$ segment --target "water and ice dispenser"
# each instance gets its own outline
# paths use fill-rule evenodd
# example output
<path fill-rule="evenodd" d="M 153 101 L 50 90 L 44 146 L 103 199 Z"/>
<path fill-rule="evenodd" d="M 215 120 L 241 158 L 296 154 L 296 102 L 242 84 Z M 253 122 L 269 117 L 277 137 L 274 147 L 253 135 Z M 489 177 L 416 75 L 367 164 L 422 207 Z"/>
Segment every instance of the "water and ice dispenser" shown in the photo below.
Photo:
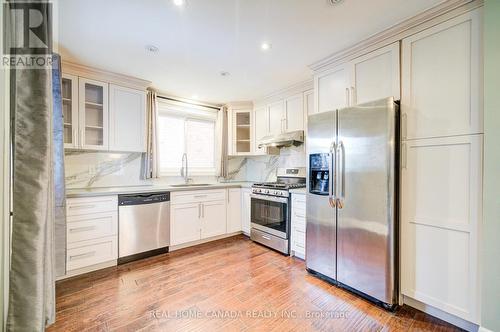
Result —
<path fill-rule="evenodd" d="M 313 194 L 320 195 L 329 195 L 329 177 L 331 176 L 329 173 L 329 164 L 331 161 L 331 154 L 327 153 L 319 153 L 317 154 L 311 154 L 309 157 L 309 192 Z"/>

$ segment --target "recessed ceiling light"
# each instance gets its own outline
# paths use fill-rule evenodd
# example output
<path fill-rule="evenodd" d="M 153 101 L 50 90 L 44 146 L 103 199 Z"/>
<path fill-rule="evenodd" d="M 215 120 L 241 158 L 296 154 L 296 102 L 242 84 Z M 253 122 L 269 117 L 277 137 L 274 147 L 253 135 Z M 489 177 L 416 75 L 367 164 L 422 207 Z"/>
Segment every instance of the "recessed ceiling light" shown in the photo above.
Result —
<path fill-rule="evenodd" d="M 269 51 L 267 50 L 271 49 L 272 45 L 268 42 L 263 42 L 261 45 L 261 49 L 264 51 Z"/>
<path fill-rule="evenodd" d="M 181 6 L 185 5 L 186 1 L 184 0 L 173 0 L 173 4 L 180 7 Z"/>
<path fill-rule="evenodd" d="M 229 72 L 225 71 L 221 71 L 220 74 L 220 76 L 225 77 L 229 76 L 231 74 Z"/>
<path fill-rule="evenodd" d="M 159 51 L 158 47 L 157 47 L 153 45 L 146 45 L 145 48 L 148 52 L 155 53 L 157 53 Z"/>

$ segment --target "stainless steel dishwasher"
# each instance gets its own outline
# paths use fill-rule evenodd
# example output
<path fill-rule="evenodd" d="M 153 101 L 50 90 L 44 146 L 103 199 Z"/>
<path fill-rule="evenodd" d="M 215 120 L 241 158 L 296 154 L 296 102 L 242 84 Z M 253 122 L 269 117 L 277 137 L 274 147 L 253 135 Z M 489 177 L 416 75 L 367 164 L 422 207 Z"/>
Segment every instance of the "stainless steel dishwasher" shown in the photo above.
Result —
<path fill-rule="evenodd" d="M 118 196 L 119 214 L 118 264 L 154 255 L 167 252 L 170 244 L 170 192 L 154 193 L 128 194 Z"/>

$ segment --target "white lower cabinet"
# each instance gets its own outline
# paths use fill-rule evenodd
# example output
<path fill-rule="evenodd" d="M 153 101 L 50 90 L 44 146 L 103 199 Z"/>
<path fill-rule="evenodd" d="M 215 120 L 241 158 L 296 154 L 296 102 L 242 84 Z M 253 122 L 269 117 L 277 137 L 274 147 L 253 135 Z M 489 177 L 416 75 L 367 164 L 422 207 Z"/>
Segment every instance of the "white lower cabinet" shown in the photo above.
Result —
<path fill-rule="evenodd" d="M 247 235 L 250 235 L 251 221 L 251 189 L 249 188 L 243 188 L 241 197 L 242 201 L 241 205 L 242 207 L 241 212 L 242 228 L 242 232 Z"/>
<path fill-rule="evenodd" d="M 86 269 L 75 273 L 92 270 L 92 267 L 98 264 L 114 261 L 118 258 L 118 214 L 117 196 L 104 196 L 77 198 L 67 198 L 67 209 L 66 244 L 67 249 L 66 258 L 67 265 L 65 269 L 69 272 L 80 269 Z"/>
<path fill-rule="evenodd" d="M 201 205 L 201 224 L 200 235 L 201 239 L 204 239 L 225 234 L 227 229 L 226 222 L 226 203 L 223 199 L 222 201 L 218 201 L 204 202 L 200 203 Z"/>
<path fill-rule="evenodd" d="M 67 271 L 71 271 L 77 269 L 88 268 L 94 265 L 115 260 L 117 259 L 118 253 L 118 246 L 117 235 L 113 236 L 102 238 L 76 242 L 72 243 L 68 243 L 67 252 Z"/>
<path fill-rule="evenodd" d="M 402 294 L 474 323 L 478 323 L 478 295 L 480 291 L 478 284 L 478 238 L 482 207 L 482 135 L 467 135 L 445 138 L 437 138 L 406 141 L 402 144 L 401 259 Z"/>
<path fill-rule="evenodd" d="M 172 246 L 179 245 L 236 232 L 241 230 L 239 214 L 239 200 L 240 202 L 239 188 L 234 189 L 226 189 L 204 190 L 172 192 L 171 199 L 170 241 Z M 235 212 L 238 216 L 228 221 L 228 217 L 234 216 Z M 236 202 L 231 203 L 232 200 Z"/>
<path fill-rule="evenodd" d="M 172 196 L 170 228 L 171 245 L 176 245 L 185 243 L 195 241 L 200 239 L 200 224 L 201 208 L 200 203 L 193 203 L 175 204 Z"/>
<path fill-rule="evenodd" d="M 291 247 L 292 255 L 300 258 L 305 259 L 305 243 L 306 221 L 305 213 L 306 209 L 306 195 L 304 194 L 292 193 L 291 220 Z"/>
<path fill-rule="evenodd" d="M 238 232 L 242 231 L 242 210 L 241 206 L 242 202 L 241 193 L 241 188 L 232 188 L 228 189 L 227 204 L 227 233 L 231 233 Z"/>

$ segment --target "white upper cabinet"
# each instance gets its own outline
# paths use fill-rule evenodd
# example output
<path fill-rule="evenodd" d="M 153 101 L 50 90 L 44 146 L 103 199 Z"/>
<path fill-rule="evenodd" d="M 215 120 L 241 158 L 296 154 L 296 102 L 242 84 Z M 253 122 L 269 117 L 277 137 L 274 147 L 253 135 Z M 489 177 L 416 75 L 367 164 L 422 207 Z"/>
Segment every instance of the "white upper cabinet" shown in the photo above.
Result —
<path fill-rule="evenodd" d="M 269 121 L 269 134 L 274 135 L 279 134 L 283 132 L 284 124 L 286 120 L 284 116 L 284 104 L 283 100 L 281 100 L 268 105 Z"/>
<path fill-rule="evenodd" d="M 254 127 L 255 137 L 255 154 L 266 154 L 266 148 L 259 148 L 259 144 L 261 139 L 267 135 L 269 131 L 269 122 L 268 111 L 266 107 L 260 107 L 255 109 L 254 113 L 255 123 Z"/>
<path fill-rule="evenodd" d="M 399 42 L 397 42 L 369 53 L 327 71 L 320 73 L 315 76 L 315 94 L 316 92 L 315 104 L 316 112 L 322 112 L 334 110 L 393 96 L 397 101 L 400 97 L 400 79 Z"/>
<path fill-rule="evenodd" d="M 232 151 L 234 155 L 244 155 L 252 153 L 252 125 L 253 121 L 252 116 L 252 110 L 235 110 L 231 112 L 232 120 L 232 131 L 231 135 L 233 144 Z"/>
<path fill-rule="evenodd" d="M 72 75 L 62 74 L 62 84 L 61 88 L 64 125 L 64 148 L 77 148 L 79 144 L 78 126 L 79 122 L 78 115 L 78 77 Z"/>
<path fill-rule="evenodd" d="M 110 150 L 118 151 L 145 152 L 146 148 L 145 144 L 146 110 L 146 92 L 116 85 L 110 84 L 109 92 L 110 100 L 109 98 L 110 111 L 109 115 L 110 123 L 109 128 Z"/>
<path fill-rule="evenodd" d="M 80 147 L 84 149 L 99 150 L 108 150 L 109 144 L 109 131 L 108 122 L 109 118 L 108 107 L 108 83 L 83 78 L 79 77 L 79 127 Z"/>
<path fill-rule="evenodd" d="M 350 62 L 351 66 L 351 85 L 349 89 L 350 105 L 356 105 L 392 96 L 396 100 L 400 100 L 400 78 L 399 42 L 397 42 L 355 59 Z"/>
<path fill-rule="evenodd" d="M 293 131 L 300 130 L 304 130 L 304 109 L 303 92 L 289 97 L 285 99 L 285 111 L 283 125 L 283 132 Z"/>
<path fill-rule="evenodd" d="M 483 132 L 482 100 L 481 35 L 481 9 L 477 9 L 430 28 L 403 40 L 402 49 L 402 121 L 403 139 L 411 139 L 480 133 Z"/>
<path fill-rule="evenodd" d="M 342 65 L 331 70 L 316 75 L 314 80 L 316 97 L 315 98 L 315 106 L 317 109 L 316 113 L 321 112 L 330 111 L 346 107 L 348 106 L 349 92 L 349 78 L 350 74 L 349 67 L 346 63 L 346 65 Z"/>
<path fill-rule="evenodd" d="M 305 118 L 307 118 L 307 116 L 315 113 L 316 111 L 314 107 L 314 90 L 311 90 L 304 92 L 304 110 Z"/>

